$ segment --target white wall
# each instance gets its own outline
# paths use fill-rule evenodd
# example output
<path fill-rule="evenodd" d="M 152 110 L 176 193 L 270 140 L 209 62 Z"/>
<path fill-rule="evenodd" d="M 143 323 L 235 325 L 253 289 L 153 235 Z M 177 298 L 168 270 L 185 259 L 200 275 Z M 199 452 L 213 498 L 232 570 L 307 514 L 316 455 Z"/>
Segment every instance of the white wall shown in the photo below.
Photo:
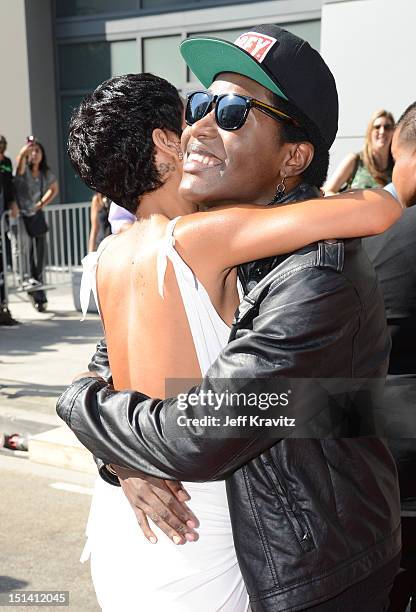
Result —
<path fill-rule="evenodd" d="M 2 24 L 0 39 L 0 80 L 1 84 L 0 101 L 0 134 L 5 135 L 8 142 L 8 155 L 14 161 L 19 150 L 25 143 L 25 137 L 31 134 L 31 119 L 28 72 L 28 63 L 25 18 L 25 0 L 0 0 L 0 24 Z"/>
<path fill-rule="evenodd" d="M 0 81 L 1 85 L 0 100 L 0 134 L 4 134 L 8 142 L 8 155 L 14 163 L 19 150 L 26 142 L 26 137 L 34 133 L 44 144 L 47 152 L 48 162 L 57 176 L 59 171 L 55 90 L 55 82 L 51 10 L 51 0 L 0 0 L 0 24 L 2 24 L 0 39 Z"/>
<path fill-rule="evenodd" d="M 344 2 L 333 1 L 322 6 L 321 52 L 334 74 L 337 83 L 340 102 L 340 116 L 338 137 L 331 152 L 331 168 L 333 168 L 347 152 L 360 150 L 367 124 L 372 113 L 382 107 L 392 112 L 397 120 L 406 107 L 416 99 L 416 48 L 414 36 L 416 19 L 416 2 L 412 0 L 353 0 Z"/>
<path fill-rule="evenodd" d="M 59 178 L 58 136 L 56 98 L 54 53 L 51 0 L 25 0 L 26 12 L 26 32 L 30 93 L 31 126 L 33 134 L 41 141 L 45 148 L 49 165 L 53 173 Z"/>

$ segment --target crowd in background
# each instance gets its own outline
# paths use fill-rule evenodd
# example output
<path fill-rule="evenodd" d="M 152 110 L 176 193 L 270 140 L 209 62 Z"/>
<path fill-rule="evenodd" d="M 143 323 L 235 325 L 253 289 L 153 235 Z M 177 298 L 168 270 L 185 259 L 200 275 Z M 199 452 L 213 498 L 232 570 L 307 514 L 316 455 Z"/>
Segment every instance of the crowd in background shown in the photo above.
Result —
<path fill-rule="evenodd" d="M 11 161 L 5 154 L 7 143 L 5 136 L 0 136 L 0 210 L 1 214 L 6 210 L 10 211 L 8 222 L 8 236 L 9 242 L 1 247 L 9 251 L 9 257 L 0 256 L 0 325 L 11 326 L 19 324 L 11 314 L 6 301 L 4 259 L 12 261 L 14 268 L 23 271 L 21 282 L 37 312 L 45 312 L 47 304 L 43 275 L 45 262 L 46 235 L 49 229 L 42 209 L 56 198 L 59 190 L 57 179 L 49 168 L 45 150 L 42 144 L 32 136 L 28 137 L 27 142 L 19 152 L 16 162 L 16 171 L 14 175 Z M 25 229 L 22 240 L 17 240 L 17 224 L 20 217 Z"/>

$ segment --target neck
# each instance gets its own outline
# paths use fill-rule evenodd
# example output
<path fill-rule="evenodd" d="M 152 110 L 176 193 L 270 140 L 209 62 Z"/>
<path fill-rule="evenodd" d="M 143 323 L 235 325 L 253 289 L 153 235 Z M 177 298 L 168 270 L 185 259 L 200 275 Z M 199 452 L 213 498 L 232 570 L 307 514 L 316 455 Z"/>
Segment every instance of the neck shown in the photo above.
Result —
<path fill-rule="evenodd" d="M 5 156 L 6 155 L 2 152 L 0 152 L 0 160 L 4 160 Z"/>
<path fill-rule="evenodd" d="M 136 214 L 137 218 L 147 218 L 152 215 L 157 214 L 162 214 L 170 219 L 198 211 L 197 208 L 193 203 L 188 202 L 181 198 L 178 192 L 181 176 L 180 172 L 176 171 L 168 177 L 162 187 L 152 192 L 144 194 L 141 198 Z"/>
<path fill-rule="evenodd" d="M 378 170 L 382 171 L 386 169 L 388 164 L 389 154 L 389 150 L 387 147 L 386 149 L 376 150 L 378 151 L 373 151 L 373 157 L 375 162 L 378 169 Z"/>

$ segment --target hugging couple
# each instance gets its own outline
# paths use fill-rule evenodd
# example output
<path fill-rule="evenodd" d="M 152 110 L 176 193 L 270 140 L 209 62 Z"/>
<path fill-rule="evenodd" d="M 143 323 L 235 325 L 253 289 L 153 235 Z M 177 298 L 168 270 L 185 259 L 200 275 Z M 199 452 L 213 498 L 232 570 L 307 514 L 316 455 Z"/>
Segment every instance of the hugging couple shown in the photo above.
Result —
<path fill-rule="evenodd" d="M 390 348 L 382 299 L 373 270 L 356 237 L 384 232 L 401 214 L 400 204 L 384 189 L 323 198 L 320 189 L 327 175 L 329 151 L 337 133 L 338 101 L 334 78 L 320 55 L 303 40 L 275 25 L 261 25 L 240 36 L 234 44 L 204 36 L 183 41 L 180 53 L 206 90 L 189 94 L 185 107 L 174 86 L 150 73 L 111 78 L 86 97 L 71 119 L 69 146 L 70 159 L 85 183 L 138 217 L 129 231 L 107 238 L 89 264 L 83 281 L 94 290 L 105 332 L 87 372 L 79 377 L 58 401 L 58 413 L 95 457 L 100 471 L 92 503 L 83 558 L 91 557 L 91 572 L 98 599 L 103 611 L 230 612 L 324 611 L 383 612 L 400 563 L 400 511 L 396 467 L 383 439 L 375 437 L 283 438 L 279 429 L 217 436 L 201 417 L 219 414 L 197 397 L 223 389 L 227 381 L 252 380 L 255 387 L 285 379 L 369 379 L 383 386 Z M 166 397 L 167 380 L 201 380 L 186 408 L 187 428 L 178 424 L 178 397 Z M 222 406 L 222 418 L 239 417 L 239 409 L 231 404 Z M 330 416 L 333 404 L 330 396 L 321 410 Z"/>

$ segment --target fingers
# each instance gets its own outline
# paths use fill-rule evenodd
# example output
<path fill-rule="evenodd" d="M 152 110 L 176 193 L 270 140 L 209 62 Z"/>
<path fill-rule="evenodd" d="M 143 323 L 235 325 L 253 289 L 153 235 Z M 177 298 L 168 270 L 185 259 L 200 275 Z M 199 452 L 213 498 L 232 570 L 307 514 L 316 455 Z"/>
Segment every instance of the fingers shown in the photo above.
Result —
<path fill-rule="evenodd" d="M 199 539 L 199 535 L 195 532 L 191 531 L 172 515 L 163 510 L 161 515 L 153 511 L 149 516 L 150 520 L 156 524 L 176 545 L 182 545 L 188 542 L 194 542 Z"/>
<path fill-rule="evenodd" d="M 199 527 L 199 522 L 197 518 L 189 507 L 183 502 L 177 500 L 175 496 L 171 493 L 170 489 L 168 490 L 158 490 L 157 495 L 163 503 L 166 509 L 170 510 L 183 524 L 188 526 L 191 530 L 195 528 Z"/>
<path fill-rule="evenodd" d="M 154 522 L 176 543 L 184 543 L 185 540 L 191 542 L 197 541 L 199 536 L 194 529 L 199 523 L 195 516 L 185 504 L 177 501 L 173 495 L 167 491 L 158 491 L 151 500 L 148 500 L 151 507 L 151 512 L 146 512 L 150 519 Z M 174 536 L 179 536 L 179 540 Z"/>
<path fill-rule="evenodd" d="M 188 501 L 192 498 L 183 486 L 181 482 L 175 481 L 165 480 L 166 485 L 175 496 L 179 502 L 184 502 Z"/>
<path fill-rule="evenodd" d="M 181 520 L 169 507 L 174 501 L 178 506 L 182 506 L 167 489 L 163 484 L 163 489 L 157 488 L 153 489 L 146 482 L 141 479 L 136 478 L 122 479 L 119 476 L 120 483 L 126 496 L 136 515 L 143 530 L 142 523 L 142 517 L 141 510 L 149 518 L 176 544 L 183 544 L 187 541 L 197 541 L 198 535 L 191 527 L 186 525 L 186 522 L 190 517 L 186 511 L 186 507 L 180 510 L 186 513 L 184 517 L 185 520 Z M 164 501 L 161 500 L 159 496 L 155 494 L 154 490 L 159 493 L 164 491 Z"/>
<path fill-rule="evenodd" d="M 144 535 L 152 544 L 156 544 L 158 540 L 157 537 L 150 527 L 145 513 L 141 510 L 137 508 L 134 508 L 137 520 L 142 531 Z"/>
<path fill-rule="evenodd" d="M 187 541 L 192 542 L 198 540 L 198 534 L 193 530 L 199 526 L 199 521 L 183 501 L 179 501 L 172 490 L 164 480 L 152 477 L 135 470 L 112 465 L 119 479 L 122 488 L 130 504 L 143 525 L 142 516 L 135 511 L 142 511 L 149 518 L 176 544 L 183 544 Z M 179 489 L 183 489 L 180 483 L 176 483 L 173 490 L 179 495 Z M 142 529 L 150 528 L 147 524 Z"/>

